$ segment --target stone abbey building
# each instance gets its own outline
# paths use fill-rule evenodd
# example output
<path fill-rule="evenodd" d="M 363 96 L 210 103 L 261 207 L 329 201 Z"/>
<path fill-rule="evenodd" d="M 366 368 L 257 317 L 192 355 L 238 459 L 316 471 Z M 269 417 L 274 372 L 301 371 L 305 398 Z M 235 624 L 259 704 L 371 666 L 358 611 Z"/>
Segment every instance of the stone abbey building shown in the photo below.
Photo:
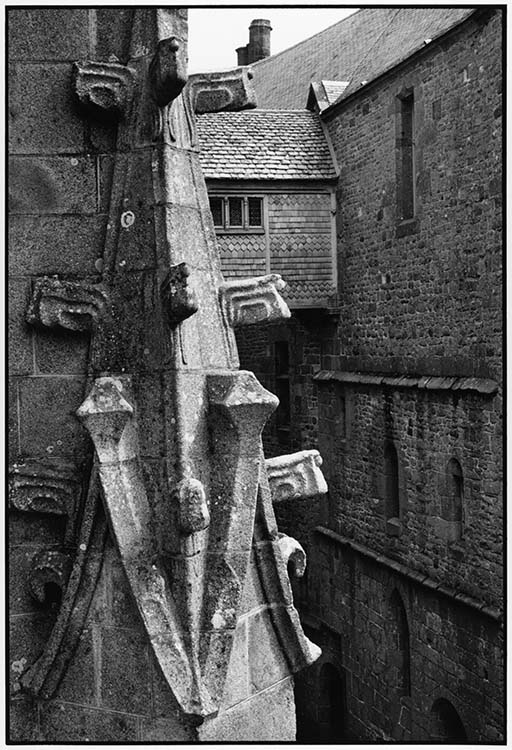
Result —
<path fill-rule="evenodd" d="M 246 329 L 237 337 L 241 360 L 282 402 L 265 432 L 267 454 L 318 447 L 330 493 L 318 502 L 289 500 L 276 506 L 279 525 L 302 543 L 308 554 L 308 567 L 294 592 L 305 630 L 322 649 L 322 658 L 295 679 L 299 739 L 500 741 L 503 737 L 503 531 L 502 498 L 501 102 L 502 8 L 365 8 L 286 51 L 252 64 L 258 108 L 247 112 L 210 114 L 199 118 L 203 166 L 214 212 L 223 196 L 225 221 L 235 197 L 260 196 L 263 228 L 221 226 L 221 213 L 215 226 L 225 275 L 243 275 L 247 265 L 281 273 L 288 285 L 283 294 L 294 314 L 285 324 Z"/>
<path fill-rule="evenodd" d="M 502 42 L 504 7 L 366 8 L 278 55 L 271 55 L 271 18 L 252 21 L 248 45 L 237 48 L 237 71 L 186 76 L 187 11 L 173 8 L 10 8 L 7 12 L 9 75 L 9 584 L 11 709 L 8 735 L 13 742 L 398 741 L 493 743 L 504 742 L 502 432 Z"/>

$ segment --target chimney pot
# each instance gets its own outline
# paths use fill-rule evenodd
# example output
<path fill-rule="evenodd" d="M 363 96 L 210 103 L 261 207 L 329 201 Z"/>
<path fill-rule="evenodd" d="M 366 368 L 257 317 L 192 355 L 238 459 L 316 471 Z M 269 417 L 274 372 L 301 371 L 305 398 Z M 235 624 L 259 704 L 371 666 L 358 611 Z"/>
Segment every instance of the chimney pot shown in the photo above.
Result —
<path fill-rule="evenodd" d="M 270 21 L 266 19 L 254 19 L 251 23 L 249 29 L 249 43 L 247 46 L 247 65 L 270 56 L 270 34 L 272 29 Z"/>
<path fill-rule="evenodd" d="M 240 47 L 236 49 L 237 57 L 238 58 L 237 63 L 238 66 L 244 66 L 248 64 L 248 62 L 247 45 Z"/>

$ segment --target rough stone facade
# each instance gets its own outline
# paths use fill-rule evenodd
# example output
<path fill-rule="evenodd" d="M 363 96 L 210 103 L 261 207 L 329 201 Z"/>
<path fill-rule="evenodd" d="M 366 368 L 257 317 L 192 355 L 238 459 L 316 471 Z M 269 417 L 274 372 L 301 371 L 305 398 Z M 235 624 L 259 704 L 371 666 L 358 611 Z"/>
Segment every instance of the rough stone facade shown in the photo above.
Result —
<path fill-rule="evenodd" d="M 278 403 L 247 373 L 239 373 L 230 321 L 243 317 L 234 294 L 252 294 L 260 305 L 256 320 L 289 315 L 276 276 L 263 277 L 242 288 L 222 283 L 206 190 L 193 143 L 194 89 L 187 100 L 181 60 L 187 37 L 186 11 L 175 9 L 9 9 L 8 16 L 10 73 L 9 108 L 10 166 L 9 271 L 10 645 L 11 709 L 9 739 L 18 742 L 176 742 L 192 740 L 292 740 L 296 737 L 292 674 L 320 654 L 304 636 L 291 597 L 285 564 L 296 547 L 277 532 L 259 435 L 265 417 Z M 237 73 L 231 82 L 211 75 L 200 105 L 243 106 L 244 74 Z M 225 469 L 229 476 L 216 499 L 212 493 Z M 216 415 L 214 427 L 207 425 L 206 404 Z M 202 573 L 193 566 L 206 553 Z"/>
<path fill-rule="evenodd" d="M 278 510 L 281 526 L 300 540 L 311 555 L 307 579 L 300 584 L 301 615 L 324 652 L 321 660 L 297 680 L 298 738 L 343 737 L 364 740 L 433 740 L 503 741 L 503 586 L 502 419 L 501 72 L 502 12 L 482 11 L 323 115 L 341 170 L 337 194 L 339 323 L 333 335 L 320 335 L 321 366 L 315 378 L 318 407 L 318 444 L 329 489 L 328 499 L 317 504 L 308 523 L 309 511 L 285 502 Z M 412 93 L 414 102 L 415 211 L 412 220 L 402 221 L 398 212 L 402 182 L 396 184 L 401 145 L 399 128 L 400 97 Z M 336 721 L 333 705 L 343 706 L 343 721 Z M 306 363 L 296 357 L 297 372 Z"/>

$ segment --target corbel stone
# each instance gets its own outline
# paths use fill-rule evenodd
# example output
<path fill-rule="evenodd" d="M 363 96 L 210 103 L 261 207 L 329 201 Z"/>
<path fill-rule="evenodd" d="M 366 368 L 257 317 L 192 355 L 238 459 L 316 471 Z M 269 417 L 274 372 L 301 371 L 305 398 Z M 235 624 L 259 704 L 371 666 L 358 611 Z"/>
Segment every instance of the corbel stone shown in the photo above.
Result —
<path fill-rule="evenodd" d="M 9 504 L 11 508 L 19 511 L 67 516 L 66 535 L 65 543 L 69 543 L 72 539 L 80 489 L 80 479 L 75 465 L 63 459 L 48 459 L 44 460 L 28 459 L 27 461 L 13 464 L 10 468 L 9 475 Z"/>
<path fill-rule="evenodd" d="M 322 464 L 322 458 L 317 450 L 307 450 L 296 453 L 272 458 L 266 460 L 267 471 L 273 502 L 280 502 L 286 500 L 312 497 L 321 494 L 327 493 L 328 489 L 325 479 L 320 468 Z"/>
<path fill-rule="evenodd" d="M 196 114 L 227 111 L 238 111 L 257 107 L 256 95 L 252 81 L 253 73 L 249 67 L 240 67 L 229 71 L 194 74 L 190 76 L 188 85 L 192 108 Z"/>
<path fill-rule="evenodd" d="M 195 291 L 190 287 L 188 282 L 190 274 L 190 270 L 187 263 L 183 262 L 179 264 L 171 267 L 161 286 L 161 297 L 167 321 L 170 327 L 174 328 L 181 322 L 197 312 L 198 308 L 198 304 Z"/>
<path fill-rule="evenodd" d="M 304 575 L 306 567 L 306 554 L 301 544 L 293 538 L 282 533 L 279 533 L 278 543 L 288 572 L 291 565 L 294 577 L 301 577 Z"/>
<path fill-rule="evenodd" d="M 118 119 L 126 113 L 133 99 L 136 72 L 132 69 L 119 63 L 107 62 L 81 61 L 73 64 L 73 82 L 74 90 L 81 106 L 89 113 L 104 118 Z"/>
<path fill-rule="evenodd" d="M 150 64 L 149 77 L 152 93 L 158 107 L 164 108 L 177 98 L 187 82 L 187 62 L 185 52 L 185 47 L 180 46 L 179 40 L 173 36 L 159 41 L 156 52 Z"/>
<path fill-rule="evenodd" d="M 94 285 L 84 281 L 78 282 L 66 281 L 53 277 L 40 277 L 35 282 L 32 297 L 30 301 L 26 316 L 27 323 L 41 327 L 58 328 L 74 331 L 90 331 L 96 326 L 105 311 L 108 299 L 107 291 L 100 285 Z"/>
<path fill-rule="evenodd" d="M 219 286 L 219 293 L 221 308 L 227 324 L 232 327 L 277 321 L 290 318 L 291 313 L 280 292 L 286 285 L 279 274 L 270 274 L 264 276 L 225 282 Z"/>
<path fill-rule="evenodd" d="M 56 551 L 49 551 L 45 550 L 37 553 L 32 559 L 31 564 L 31 570 L 29 582 L 29 588 L 32 595 L 40 604 L 44 604 L 46 599 L 46 588 L 47 584 L 53 583 L 62 591 L 64 590 L 69 577 L 71 566 L 71 560 L 69 555 Z"/>

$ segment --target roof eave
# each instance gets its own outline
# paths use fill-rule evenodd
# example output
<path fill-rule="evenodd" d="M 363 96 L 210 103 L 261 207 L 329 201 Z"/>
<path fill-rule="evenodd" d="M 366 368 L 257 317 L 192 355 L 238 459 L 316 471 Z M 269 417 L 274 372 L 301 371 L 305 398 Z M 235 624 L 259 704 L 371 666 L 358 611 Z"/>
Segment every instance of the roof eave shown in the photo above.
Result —
<path fill-rule="evenodd" d="M 490 7 L 481 7 L 474 8 L 470 14 L 431 40 L 427 45 L 423 44 L 415 50 L 354 91 L 346 95 L 342 95 L 338 100 L 319 113 L 321 119 L 325 118 L 335 113 L 338 108 L 356 98 L 361 92 L 365 92 L 371 87 L 406 64 L 414 57 L 419 57 L 432 48 L 432 46 L 440 42 L 444 37 L 448 36 L 463 25 L 474 18 L 476 14 L 489 11 Z M 505 6 L 491 6 L 492 10 L 499 9 Z"/>

